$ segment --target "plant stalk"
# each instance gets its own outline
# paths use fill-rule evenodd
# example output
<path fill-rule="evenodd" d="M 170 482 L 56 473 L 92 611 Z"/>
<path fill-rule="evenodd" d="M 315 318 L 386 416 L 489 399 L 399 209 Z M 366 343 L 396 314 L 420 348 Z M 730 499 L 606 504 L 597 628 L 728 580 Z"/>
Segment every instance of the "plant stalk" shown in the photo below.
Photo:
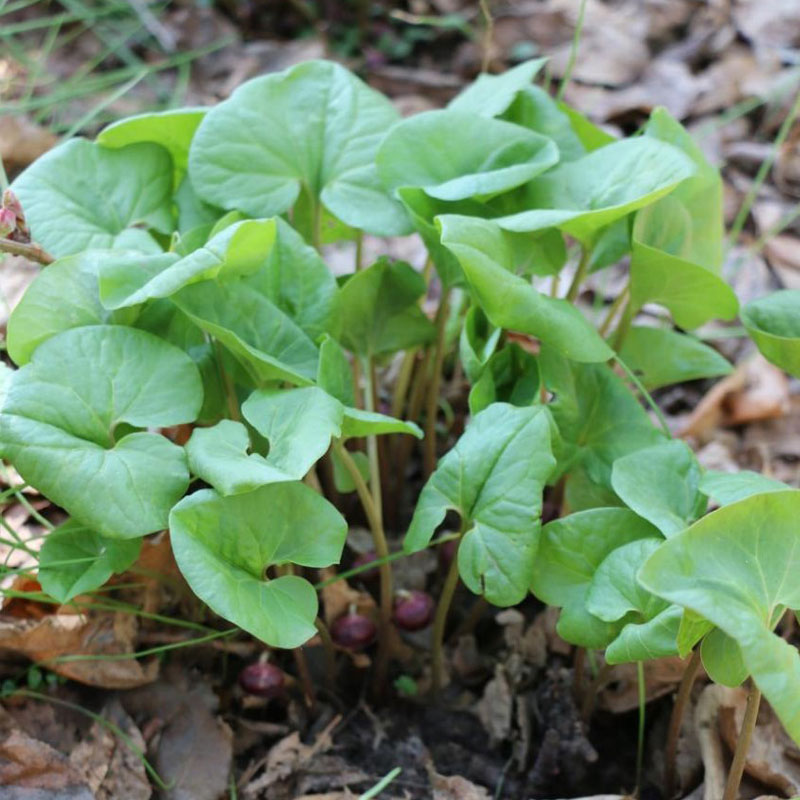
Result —
<path fill-rule="evenodd" d="M 582 283 L 587 276 L 591 251 L 586 247 L 582 247 L 581 256 L 578 267 L 567 292 L 566 299 L 570 302 L 574 302 L 579 292 Z"/>
<path fill-rule="evenodd" d="M 619 352 L 630 330 L 635 314 L 632 301 L 628 292 L 627 300 L 614 336 L 614 349 Z"/>
<path fill-rule="evenodd" d="M 370 486 L 374 503 L 377 510 L 378 516 L 382 518 L 382 500 L 380 463 L 377 438 L 374 434 L 366 437 L 367 452 L 370 472 Z M 375 366 L 373 357 L 369 356 L 364 362 L 363 367 L 365 379 L 364 394 L 364 409 L 369 412 L 375 412 Z"/>
<path fill-rule="evenodd" d="M 745 713 L 735 750 L 723 797 L 723 800 L 737 800 L 741 781 L 749 748 L 756 722 L 761 698 L 761 692 L 752 681 L 748 697 Z"/>
<path fill-rule="evenodd" d="M 434 617 L 432 632 L 432 692 L 437 695 L 443 685 L 443 649 L 445 629 L 448 615 L 459 579 L 458 558 L 458 549 L 455 551 L 441 593 Z M 457 540 L 459 544 L 464 531 L 464 524 Z"/>
<path fill-rule="evenodd" d="M 55 258 L 37 245 L 17 242 L 7 238 L 0 238 L 0 252 L 3 252 L 24 257 L 31 261 L 37 262 L 45 266 L 54 262 Z"/>
<path fill-rule="evenodd" d="M 693 652 L 688 664 L 684 670 L 679 688 L 671 714 L 665 749 L 665 797 L 669 800 L 675 794 L 677 748 L 684 715 L 701 661 L 699 646 Z"/>
<path fill-rule="evenodd" d="M 612 323 L 623 304 L 627 301 L 629 293 L 629 285 L 626 285 L 622 292 L 617 296 L 609 308 L 608 312 L 598 331 L 601 336 L 605 336 L 608 332 Z"/>
<path fill-rule="evenodd" d="M 441 374 L 445 352 L 446 327 L 449 311 L 450 289 L 443 293 L 435 320 L 437 335 L 434 352 L 432 373 L 428 386 L 426 407 L 424 449 L 424 474 L 427 479 L 433 472 L 436 465 L 436 422 L 441 381 Z"/>
<path fill-rule="evenodd" d="M 374 501 L 369 489 L 350 454 L 338 439 L 334 444 L 336 451 L 354 483 L 360 501 L 371 529 L 373 544 L 378 560 L 388 559 L 389 551 L 383 527 L 381 514 Z M 382 692 L 388 666 L 388 635 L 391 622 L 393 599 L 392 574 L 390 563 L 385 560 L 379 564 L 380 580 L 380 633 L 375 668 L 375 685 L 378 693 Z"/>
<path fill-rule="evenodd" d="M 635 795 L 637 798 L 641 796 L 641 792 L 643 768 L 645 735 L 646 707 L 646 685 L 644 669 L 644 662 L 638 661 L 637 666 L 638 702 L 639 706 L 637 742 L 636 777 L 636 788 Z"/>

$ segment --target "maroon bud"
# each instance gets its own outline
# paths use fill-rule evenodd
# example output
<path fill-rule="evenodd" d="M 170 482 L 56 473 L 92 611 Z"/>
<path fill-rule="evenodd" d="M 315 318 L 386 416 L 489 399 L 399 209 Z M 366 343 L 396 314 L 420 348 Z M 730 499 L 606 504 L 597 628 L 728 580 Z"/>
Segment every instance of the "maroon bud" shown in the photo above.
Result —
<path fill-rule="evenodd" d="M 446 570 L 449 568 L 458 551 L 459 541 L 456 539 L 451 539 L 439 546 L 438 553 L 441 567 Z"/>
<path fill-rule="evenodd" d="M 373 551 L 368 551 L 361 554 L 353 561 L 353 568 L 363 567 L 377 560 L 377 554 Z M 377 579 L 381 573 L 377 566 L 359 573 L 354 577 L 363 581 L 371 582 Z"/>
<path fill-rule="evenodd" d="M 12 210 L 7 208 L 0 208 L 0 236 L 6 237 L 16 229 L 16 216 Z"/>
<path fill-rule="evenodd" d="M 285 690 L 285 676 L 281 669 L 274 665 L 267 662 L 255 662 L 245 667 L 239 674 L 239 684 L 245 692 L 263 698 L 274 698 L 283 694 Z"/>
<path fill-rule="evenodd" d="M 405 592 L 399 593 L 394 602 L 393 617 L 395 624 L 400 628 L 407 631 L 418 631 L 428 626 L 432 620 L 434 609 L 434 600 L 428 593 L 417 590 Z"/>
<path fill-rule="evenodd" d="M 331 628 L 331 637 L 335 643 L 349 650 L 360 650 L 370 645 L 376 637 L 377 629 L 373 621 L 366 616 L 353 612 L 349 612 L 335 621 Z"/>

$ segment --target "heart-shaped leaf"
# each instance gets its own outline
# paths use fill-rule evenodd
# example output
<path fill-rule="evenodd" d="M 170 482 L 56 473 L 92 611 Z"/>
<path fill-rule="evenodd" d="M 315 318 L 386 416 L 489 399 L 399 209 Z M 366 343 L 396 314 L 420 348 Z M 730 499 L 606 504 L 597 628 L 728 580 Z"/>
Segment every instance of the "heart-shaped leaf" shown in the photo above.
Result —
<path fill-rule="evenodd" d="M 321 342 L 317 378 L 317 385 L 346 406 L 355 406 L 355 390 L 352 369 L 349 361 L 341 345 L 332 337 L 325 335 Z"/>
<path fill-rule="evenodd" d="M 537 358 L 516 344 L 512 343 L 492 355 L 477 381 L 473 385 L 468 398 L 470 413 L 476 414 L 494 402 L 502 401 L 518 406 L 528 406 L 539 402 L 541 382 Z"/>
<path fill-rule="evenodd" d="M 382 142 L 377 155 L 377 167 L 384 185 L 392 191 L 405 187 L 422 188 L 430 197 L 446 201 L 457 201 L 472 198 L 488 198 L 522 185 L 558 162 L 558 149 L 550 139 L 518 126 L 465 111 L 435 110 L 415 115 L 395 125 Z"/>
<path fill-rule="evenodd" d="M 796 741 L 800 741 L 800 657 L 796 648 L 771 632 L 784 610 L 800 608 L 800 585 L 796 579 L 800 563 L 800 534 L 797 523 L 800 512 L 800 492 L 792 490 L 753 496 L 713 512 L 665 543 L 649 558 L 640 571 L 639 580 L 649 590 L 670 601 L 690 609 L 712 622 L 738 644 L 745 667 L 781 719 L 787 731 Z"/>
<path fill-rule="evenodd" d="M 121 573 L 131 566 L 138 557 L 141 546 L 141 539 L 120 540 L 103 537 L 75 520 L 69 520 L 48 534 L 39 554 L 39 566 L 37 578 L 44 592 L 62 603 L 66 603 L 74 597 L 91 591 L 101 586 L 115 573 Z"/>
<path fill-rule="evenodd" d="M 345 407 L 342 425 L 341 438 L 360 438 L 370 436 L 396 433 L 412 435 L 419 439 L 423 439 L 423 432 L 415 423 L 397 419 L 387 415 L 351 407 Z"/>
<path fill-rule="evenodd" d="M 186 450 L 190 471 L 211 485 L 222 495 L 233 495 L 251 491 L 265 484 L 296 480 L 303 475 L 289 474 L 270 464 L 268 460 L 256 453 L 248 453 L 250 441 L 246 427 L 241 423 L 230 420 L 223 420 L 213 427 L 195 429 L 186 445 Z"/>
<path fill-rule="evenodd" d="M 562 608 L 557 627 L 558 634 L 573 644 L 594 649 L 603 648 L 611 642 L 623 627 L 617 623 L 608 623 L 590 613 L 586 605 L 588 591 L 597 568 L 611 552 L 632 541 L 655 537 L 659 534 L 652 525 L 626 508 L 596 508 L 575 513 L 549 523 L 543 527 L 538 551 L 531 575 L 531 591 L 543 602 Z"/>
<path fill-rule="evenodd" d="M 600 230 L 633 211 L 652 203 L 673 190 L 683 181 L 695 173 L 695 166 L 689 158 L 676 148 L 650 137 L 641 137 L 618 141 L 593 151 L 579 159 L 564 163 L 527 184 L 519 200 L 527 210 L 494 220 L 503 229 L 520 232 L 529 232 L 556 226 L 589 246 Z"/>
<path fill-rule="evenodd" d="M 318 200 L 335 216 L 347 224 L 380 235 L 394 235 L 407 232 L 408 222 L 402 207 L 381 188 L 374 166 L 376 150 L 384 134 L 397 119 L 397 112 L 387 99 L 367 86 L 345 68 L 332 62 L 308 61 L 282 72 L 256 78 L 240 86 L 228 99 L 209 111 L 199 126 L 190 148 L 189 171 L 192 183 L 205 201 L 228 209 L 238 209 L 254 217 L 268 217 L 285 212 L 297 202 L 303 190 Z"/>
<path fill-rule="evenodd" d="M 128 433 L 117 440 L 117 426 L 164 427 L 194 421 L 202 403 L 202 387 L 196 366 L 186 354 L 149 333 L 125 327 L 99 325 L 72 329 L 56 335 L 37 348 L 30 363 L 14 373 L 0 415 L 0 447 L 22 477 L 77 520 L 101 535 L 120 538 L 135 538 L 164 527 L 170 507 L 183 495 L 189 478 L 184 451 L 160 435 L 142 432 Z"/>
<path fill-rule="evenodd" d="M 276 235 L 274 220 L 256 221 L 237 222 L 214 236 L 201 247 L 180 259 L 173 258 L 171 263 L 164 257 L 134 260 L 109 259 L 101 266 L 99 283 L 101 300 L 106 308 L 113 309 L 138 305 L 151 299 L 169 297 L 188 285 L 215 278 L 240 277 L 254 272 L 262 266 L 265 254 L 272 248 Z"/>
<path fill-rule="evenodd" d="M 800 376 L 800 290 L 781 290 L 749 303 L 743 308 L 741 316 L 744 326 L 763 355 L 770 361 L 796 377 Z"/>
<path fill-rule="evenodd" d="M 704 669 L 715 683 L 730 687 L 736 687 L 742 684 L 748 676 L 748 670 L 743 661 L 741 651 L 736 641 L 718 628 L 714 628 L 703 639 L 701 643 L 701 657 Z"/>
<path fill-rule="evenodd" d="M 298 479 L 302 478 L 316 461 L 324 455 L 330 445 L 331 438 L 340 436 L 343 418 L 343 408 L 340 402 L 318 387 L 304 387 L 287 390 L 260 390 L 252 393 L 242 405 L 242 413 L 258 432 L 269 441 L 270 446 L 266 461 L 272 467 Z"/>
<path fill-rule="evenodd" d="M 638 514 L 654 524 L 665 536 L 669 537 L 681 531 L 705 511 L 707 499 L 699 490 L 701 476 L 699 464 L 691 450 L 683 441 L 672 440 L 655 446 L 638 450 L 616 459 L 613 464 L 611 480 L 613 489 L 626 504 Z"/>
<path fill-rule="evenodd" d="M 642 538 L 618 547 L 606 556 L 595 572 L 586 599 L 586 607 L 590 613 L 607 622 L 621 622 L 625 624 L 606 650 L 607 663 L 622 663 L 630 661 L 642 661 L 677 653 L 676 639 L 683 611 L 644 589 L 635 578 L 644 561 L 663 544 L 662 538 Z"/>
<path fill-rule="evenodd" d="M 464 532 L 458 551 L 459 571 L 465 583 L 474 593 L 483 595 L 495 605 L 507 606 L 519 602 L 527 593 L 539 536 L 543 489 L 555 466 L 551 451 L 552 419 L 544 406 L 521 408 L 496 402 L 474 417 L 457 443 L 442 459 L 421 493 L 404 545 L 405 552 L 413 552 L 426 547 L 449 508 L 461 515 Z"/>
<path fill-rule="evenodd" d="M 144 256 L 130 252 L 90 251 L 80 254 L 59 259 L 36 277 L 10 315 L 7 332 L 7 344 L 9 353 L 18 366 L 27 363 L 38 346 L 55 334 L 71 328 L 115 322 L 132 322 L 135 314 L 128 311 L 117 313 L 108 310 L 99 302 L 98 273 L 103 264 L 111 260 L 129 263 L 153 259 L 163 266 L 171 262 L 172 255 Z"/>
<path fill-rule="evenodd" d="M 100 144 L 109 148 L 118 148 L 141 142 L 152 142 L 160 145 L 168 151 L 172 159 L 174 170 L 174 188 L 178 187 L 188 167 L 189 146 L 196 130 L 206 112 L 206 108 L 185 108 L 156 112 L 150 112 L 129 117 L 110 124 L 99 133 L 96 140 Z"/>
<path fill-rule="evenodd" d="M 416 302 L 424 294 L 426 287 L 423 277 L 405 262 L 391 262 L 384 257 L 369 267 L 352 275 L 340 290 L 339 301 L 340 312 L 346 323 L 342 331 L 342 343 L 352 351 L 363 356 L 397 351 L 427 343 L 435 337 L 435 329 Z"/>
<path fill-rule="evenodd" d="M 625 364 L 637 374 L 646 388 L 650 390 L 690 380 L 727 375 L 732 372 L 732 365 L 714 349 L 691 336 L 663 328 L 634 326 L 629 331 L 619 352 Z"/>
<path fill-rule="evenodd" d="M 529 87 L 534 78 L 546 62 L 546 57 L 526 61 L 499 75 L 482 73 L 468 86 L 449 102 L 448 109 L 463 112 L 467 112 L 487 117 L 494 117 L 504 113 L 520 91 Z"/>
<path fill-rule="evenodd" d="M 110 149 L 78 138 L 70 140 L 41 156 L 13 182 L 12 188 L 22 203 L 35 240 L 55 256 L 68 255 L 91 248 L 128 248 L 150 253 L 162 250 L 146 229 L 168 234 L 173 228 L 171 206 L 172 166 L 169 154 L 160 146 L 148 143 L 135 144 L 119 149 Z"/>
<path fill-rule="evenodd" d="M 708 470 L 702 476 L 699 487 L 702 492 L 714 500 L 721 506 L 729 505 L 753 495 L 785 490 L 791 488 L 787 484 L 753 471 L 743 470 L 732 473 L 713 470 Z"/>
<path fill-rule="evenodd" d="M 212 490 L 202 490 L 183 499 L 170 513 L 171 542 L 178 566 L 192 589 L 213 611 L 272 646 L 290 648 L 299 647 L 316 633 L 314 622 L 318 607 L 316 592 L 311 584 L 299 576 L 287 575 L 273 579 L 265 579 L 266 570 L 275 565 L 293 564 L 319 568 L 339 563 L 347 531 L 346 522 L 331 504 L 309 487 L 297 482 L 266 485 L 254 491 L 224 498 Z"/>
<path fill-rule="evenodd" d="M 513 274 L 513 253 L 501 230 L 493 221 L 452 215 L 446 215 L 438 219 L 442 233 L 442 243 L 457 257 L 476 299 L 491 322 L 499 327 L 529 334 L 551 345 L 569 358 L 579 361 L 606 361 L 614 354 L 595 330 L 571 303 L 541 294 L 527 281 Z"/>

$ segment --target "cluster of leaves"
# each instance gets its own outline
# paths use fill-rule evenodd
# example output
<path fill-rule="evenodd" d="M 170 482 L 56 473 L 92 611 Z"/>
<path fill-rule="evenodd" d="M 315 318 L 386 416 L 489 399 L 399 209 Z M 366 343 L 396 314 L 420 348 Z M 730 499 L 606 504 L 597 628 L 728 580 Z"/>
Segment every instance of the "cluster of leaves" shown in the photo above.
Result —
<path fill-rule="evenodd" d="M 800 608 L 796 580 L 800 493 L 756 474 L 704 472 L 688 447 L 655 426 L 618 366 L 641 390 L 727 373 L 731 365 L 689 332 L 712 319 L 734 319 L 739 302 L 720 274 L 723 255 L 721 179 L 677 121 L 657 109 L 639 135 L 618 141 L 532 83 L 541 60 L 523 64 L 501 76 L 482 76 L 444 108 L 400 120 L 389 102 L 336 63 L 312 62 L 250 81 L 218 106 L 134 117 L 108 127 L 95 142 L 73 139 L 42 157 L 14 182 L 36 240 L 58 259 L 40 273 L 10 317 L 7 345 L 17 368 L 4 374 L 0 448 L 24 479 L 68 512 L 71 519 L 49 535 L 41 554 L 42 587 L 61 602 L 96 587 L 134 562 L 142 536 L 169 527 L 176 561 L 194 592 L 216 612 L 273 646 L 296 647 L 315 633 L 316 591 L 293 567 L 326 567 L 340 562 L 348 525 L 336 507 L 308 483 L 318 460 L 331 457 L 341 492 L 359 489 L 372 523 L 381 510 L 376 435 L 422 435 L 417 425 L 375 412 L 373 370 L 402 352 L 437 351 L 436 369 L 454 343 L 469 385 L 470 424 L 423 487 L 404 544 L 409 553 L 427 546 L 450 510 L 462 518 L 456 565 L 466 586 L 500 607 L 519 603 L 529 592 L 560 609 L 559 633 L 578 646 L 605 650 L 608 662 L 639 661 L 700 647 L 706 668 L 717 681 L 735 685 L 750 675 L 800 742 L 800 656 L 772 631 L 785 611 Z M 426 280 L 408 264 L 384 259 L 336 280 L 321 257 L 323 245 L 369 234 L 396 236 L 414 232 L 423 238 L 443 291 L 437 327 L 419 309 Z M 763 354 L 800 376 L 800 295 L 781 291 L 744 308 L 741 319 Z M 585 277 L 628 256 L 630 275 L 617 325 L 608 337 L 572 303 Z M 539 291 L 544 278 L 557 279 L 571 262 L 569 247 L 581 254 L 566 298 Z M 562 518 L 541 525 L 542 496 L 548 485 L 563 493 Z M 675 324 L 648 328 L 632 324 L 644 304 L 659 304 Z M 170 439 L 171 428 L 189 423 L 194 430 L 184 447 Z M 348 439 L 365 439 L 369 458 L 344 446 Z M 196 479 L 211 488 L 186 492 Z"/>

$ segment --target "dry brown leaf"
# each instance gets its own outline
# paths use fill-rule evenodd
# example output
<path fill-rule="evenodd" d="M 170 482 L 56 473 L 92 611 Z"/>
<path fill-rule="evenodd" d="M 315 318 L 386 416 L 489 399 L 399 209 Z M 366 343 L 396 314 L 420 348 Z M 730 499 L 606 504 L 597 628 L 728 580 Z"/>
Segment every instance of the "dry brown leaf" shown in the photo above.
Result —
<path fill-rule="evenodd" d="M 0 158 L 8 171 L 12 173 L 22 170 L 57 143 L 58 139 L 52 132 L 38 125 L 25 116 L 8 114 L 0 118 Z"/>
<path fill-rule="evenodd" d="M 765 244 L 764 252 L 768 261 L 777 274 L 786 289 L 800 289 L 800 238 L 787 234 L 781 234 L 770 238 Z"/>
<path fill-rule="evenodd" d="M 18 727 L 13 718 L 0 707 L 0 786 L 60 791 L 67 795 L 67 789 L 72 790 L 68 796 L 77 800 L 91 799 L 92 795 L 79 773 L 64 755 L 49 745 L 32 737 Z"/>
<path fill-rule="evenodd" d="M 632 664 L 621 664 L 611 667 L 604 685 L 598 696 L 598 707 L 615 713 L 623 713 L 639 707 L 637 665 Z M 674 690 L 680 681 L 686 665 L 685 661 L 676 656 L 651 660 L 644 665 L 646 689 L 646 698 L 649 702 Z"/>
<path fill-rule="evenodd" d="M 153 793 L 141 757 L 135 753 L 127 743 L 122 741 L 105 725 L 95 722 L 83 740 L 70 752 L 69 762 L 90 787 L 96 800 L 148 800 Z M 115 698 L 100 713 L 123 731 L 141 754 L 147 749 L 141 732 Z"/>
<path fill-rule="evenodd" d="M 755 48 L 762 48 L 767 51 L 774 51 L 780 48 L 788 48 L 797 47 L 800 42 L 800 17 L 796 0 L 768 0 L 737 0 L 733 5 L 733 19 L 740 33 L 754 44 Z"/>
<path fill-rule="evenodd" d="M 442 776 L 435 772 L 431 766 L 430 771 L 433 790 L 433 800 L 490 800 L 491 796 L 486 789 L 473 783 L 465 778 L 458 776 Z"/>
<path fill-rule="evenodd" d="M 486 685 L 481 699 L 476 705 L 475 710 L 487 733 L 491 743 L 495 745 L 506 740 L 510 737 L 512 729 L 513 693 L 505 668 L 502 664 L 496 664 L 494 677 Z"/>
<path fill-rule="evenodd" d="M 158 674 L 158 660 L 144 661 L 133 659 L 54 661 L 61 656 L 104 656 L 134 652 L 137 629 L 136 617 L 127 613 L 103 614 L 93 612 L 89 614 L 62 613 L 50 615 L 40 619 L 21 619 L 3 614 L 0 618 L 0 647 L 20 654 L 37 663 L 43 663 L 54 672 L 87 685 L 112 689 L 129 689 L 153 682 Z"/>

